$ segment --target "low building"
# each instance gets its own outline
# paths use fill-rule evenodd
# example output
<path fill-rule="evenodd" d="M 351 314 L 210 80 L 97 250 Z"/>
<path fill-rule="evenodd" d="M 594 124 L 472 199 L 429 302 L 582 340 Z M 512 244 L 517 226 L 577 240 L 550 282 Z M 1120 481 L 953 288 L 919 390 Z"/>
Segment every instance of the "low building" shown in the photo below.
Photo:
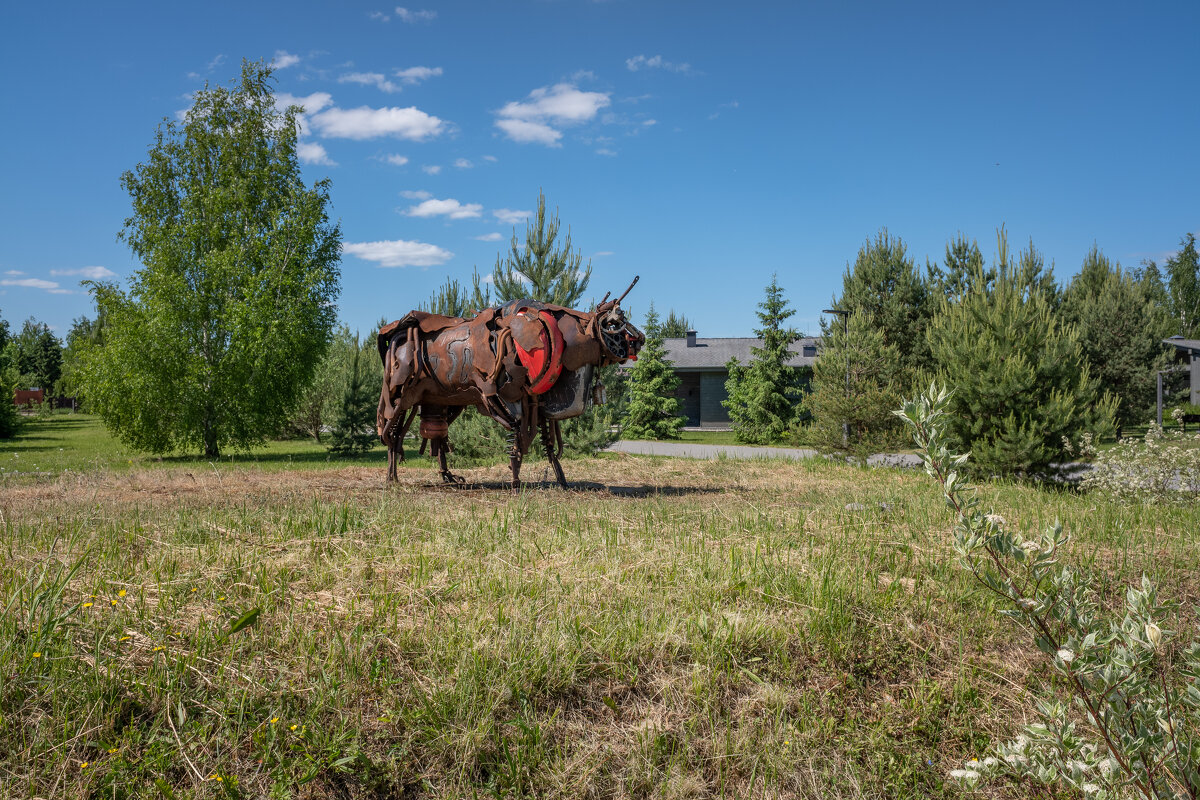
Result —
<path fill-rule="evenodd" d="M 732 358 L 744 366 L 752 361 L 751 347 L 762 347 L 762 340 L 755 338 L 698 338 L 695 331 L 689 331 L 685 338 L 669 338 L 664 340 L 665 357 L 672 365 L 681 382 L 675 395 L 681 400 L 688 427 L 727 429 L 731 422 L 728 412 L 721 403 L 728 398 L 725 386 L 728 377 L 727 365 Z M 803 382 L 807 382 L 811 376 L 811 369 L 817 355 L 819 338 L 805 337 L 793 342 L 789 349 L 796 354 L 786 364 L 801 370 Z"/>

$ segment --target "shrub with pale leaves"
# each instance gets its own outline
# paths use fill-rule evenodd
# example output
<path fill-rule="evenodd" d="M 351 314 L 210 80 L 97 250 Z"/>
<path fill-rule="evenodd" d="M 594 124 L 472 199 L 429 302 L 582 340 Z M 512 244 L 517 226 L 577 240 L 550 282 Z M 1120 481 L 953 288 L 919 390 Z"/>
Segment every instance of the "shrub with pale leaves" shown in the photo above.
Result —
<path fill-rule="evenodd" d="M 1035 702 L 1034 721 L 1014 740 L 997 746 L 994 753 L 949 773 L 968 789 L 1001 776 L 1028 779 L 1055 789 L 1069 787 L 1089 798 L 1197 798 L 1200 794 L 1200 642 L 1178 647 L 1175 632 L 1166 628 L 1174 608 L 1159 601 L 1154 585 L 1146 578 L 1127 590 L 1123 610 L 1106 613 L 1081 573 L 1060 562 L 1068 537 L 1057 523 L 1036 537 L 1011 529 L 1002 516 L 982 513 L 976 490 L 961 475 L 968 456 L 952 452 L 946 443 L 948 391 L 934 387 L 896 412 L 909 427 L 923 458 L 926 472 L 939 482 L 956 517 L 953 546 L 962 564 L 982 586 L 1005 602 L 1000 612 L 1023 623 L 1059 678 L 1060 693 L 1048 688 Z"/>
<path fill-rule="evenodd" d="M 1118 442 L 1113 448 L 1097 454 L 1091 471 L 1085 475 L 1081 485 L 1084 490 L 1098 492 L 1119 500 L 1153 503 L 1190 503 L 1200 499 L 1200 433 L 1188 434 L 1178 431 L 1167 431 L 1153 425 L 1142 439 L 1129 437 Z"/>

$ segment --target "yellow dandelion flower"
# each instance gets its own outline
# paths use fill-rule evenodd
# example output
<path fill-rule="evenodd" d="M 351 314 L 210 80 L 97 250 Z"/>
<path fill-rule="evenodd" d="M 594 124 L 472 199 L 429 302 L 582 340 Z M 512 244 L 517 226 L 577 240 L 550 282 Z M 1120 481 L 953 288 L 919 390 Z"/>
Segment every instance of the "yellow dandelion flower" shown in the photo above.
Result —
<path fill-rule="evenodd" d="M 114 748 L 107 749 L 109 754 L 114 754 L 118 752 L 118 748 Z"/>
<path fill-rule="evenodd" d="M 152 652 L 156 652 L 161 651 L 165 649 L 165 646 L 157 646 L 153 648 Z"/>
<path fill-rule="evenodd" d="M 93 607 L 94 604 L 91 602 L 87 602 L 82 604 L 82 608 L 86 608 Z"/>
<path fill-rule="evenodd" d="M 196 591 L 197 593 L 198 589 L 197 587 L 193 587 L 192 589 L 191 587 L 191 592 L 195 593 Z"/>
<path fill-rule="evenodd" d="M 125 636 L 121 637 L 120 637 L 118 641 L 123 642 L 128 640 L 132 637 L 128 635 Z"/>
<path fill-rule="evenodd" d="M 220 596 L 219 598 L 218 596 L 218 601 L 222 601 L 226 600 L 226 597 L 224 596 Z"/>
<path fill-rule="evenodd" d="M 294 731 L 296 730 L 298 726 L 295 724 L 294 724 L 290 726 L 289 730 Z"/>
<path fill-rule="evenodd" d="M 218 782 L 222 782 L 223 778 L 215 773 L 209 776 L 209 780 L 213 780 Z"/>
<path fill-rule="evenodd" d="M 81 769 L 87 769 L 89 765 L 90 762 L 82 762 L 80 766 Z"/>
<path fill-rule="evenodd" d="M 110 602 L 113 607 L 117 606 L 119 601 L 115 599 L 114 599 L 110 601 Z"/>
<path fill-rule="evenodd" d="M 275 724 L 279 721 L 279 717 L 273 717 L 270 721 L 271 724 Z"/>
<path fill-rule="evenodd" d="M 124 598 L 127 594 L 127 591 L 123 589 L 118 591 L 118 597 Z"/>
<path fill-rule="evenodd" d="M 34 652 L 32 655 L 33 658 L 40 658 L 42 654 L 41 652 Z"/>

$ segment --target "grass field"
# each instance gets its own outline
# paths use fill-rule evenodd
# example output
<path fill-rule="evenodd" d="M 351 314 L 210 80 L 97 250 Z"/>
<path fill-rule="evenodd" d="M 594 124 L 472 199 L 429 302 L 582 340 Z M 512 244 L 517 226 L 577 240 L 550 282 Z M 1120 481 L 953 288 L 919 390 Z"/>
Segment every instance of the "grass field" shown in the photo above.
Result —
<path fill-rule="evenodd" d="M 1027 690 L 1051 680 L 1024 633 L 998 616 L 950 558 L 945 504 L 924 475 L 816 462 L 692 461 L 615 455 L 565 462 L 571 492 L 535 482 L 517 496 L 504 489 L 504 465 L 467 470 L 468 486 L 444 489 L 429 461 L 409 462 L 397 486 L 384 487 L 382 451 L 363 464 L 324 461 L 304 442 L 274 445 L 256 461 L 163 460 L 122 454 L 93 423 L 63 416 L 27 429 L 22 440 L 0 446 L 0 512 L 6 541 L 0 558 L 0 797 L 394 798 L 572 797 L 958 797 L 945 773 L 1022 723 Z M 1043 525 L 1058 517 L 1077 534 L 1067 557 L 1096 574 L 1105 600 L 1118 603 L 1122 585 L 1146 572 L 1183 605 L 1187 627 L 1199 591 L 1198 511 L 1121 505 L 1062 491 L 998 484 L 984 488 L 984 502 L 1017 524 Z M 994 796 L 1036 797 L 1031 786 L 1007 786 Z M 226 636 L 235 620 L 256 610 L 252 625 Z M 545 470 L 531 461 L 523 474 L 536 482 Z"/>

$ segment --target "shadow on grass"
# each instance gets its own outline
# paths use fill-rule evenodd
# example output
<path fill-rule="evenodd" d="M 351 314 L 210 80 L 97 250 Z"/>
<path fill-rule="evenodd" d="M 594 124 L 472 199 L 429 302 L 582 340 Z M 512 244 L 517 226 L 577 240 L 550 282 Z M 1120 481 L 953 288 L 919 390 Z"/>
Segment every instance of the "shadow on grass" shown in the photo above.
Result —
<path fill-rule="evenodd" d="M 262 464 L 318 464 L 334 466 L 386 466 L 387 460 L 386 450 L 354 456 L 340 456 L 314 449 L 291 452 L 235 452 L 222 455 L 216 459 L 198 454 L 180 454 L 161 457 L 162 463 L 182 465 L 218 463 L 223 464 L 253 463 Z M 406 450 L 406 460 L 418 460 L 416 450 Z"/>
<path fill-rule="evenodd" d="M 554 481 L 522 481 L 521 491 L 535 491 L 554 492 L 562 494 L 607 494 L 615 496 L 641 498 L 682 496 L 719 493 L 738 490 L 733 488 L 688 486 L 683 487 L 642 485 L 638 486 L 612 486 L 588 481 L 568 482 L 568 487 L 565 491 Z M 486 481 L 457 484 L 438 483 L 427 485 L 427 489 L 447 493 L 482 492 L 512 492 L 510 481 Z"/>

